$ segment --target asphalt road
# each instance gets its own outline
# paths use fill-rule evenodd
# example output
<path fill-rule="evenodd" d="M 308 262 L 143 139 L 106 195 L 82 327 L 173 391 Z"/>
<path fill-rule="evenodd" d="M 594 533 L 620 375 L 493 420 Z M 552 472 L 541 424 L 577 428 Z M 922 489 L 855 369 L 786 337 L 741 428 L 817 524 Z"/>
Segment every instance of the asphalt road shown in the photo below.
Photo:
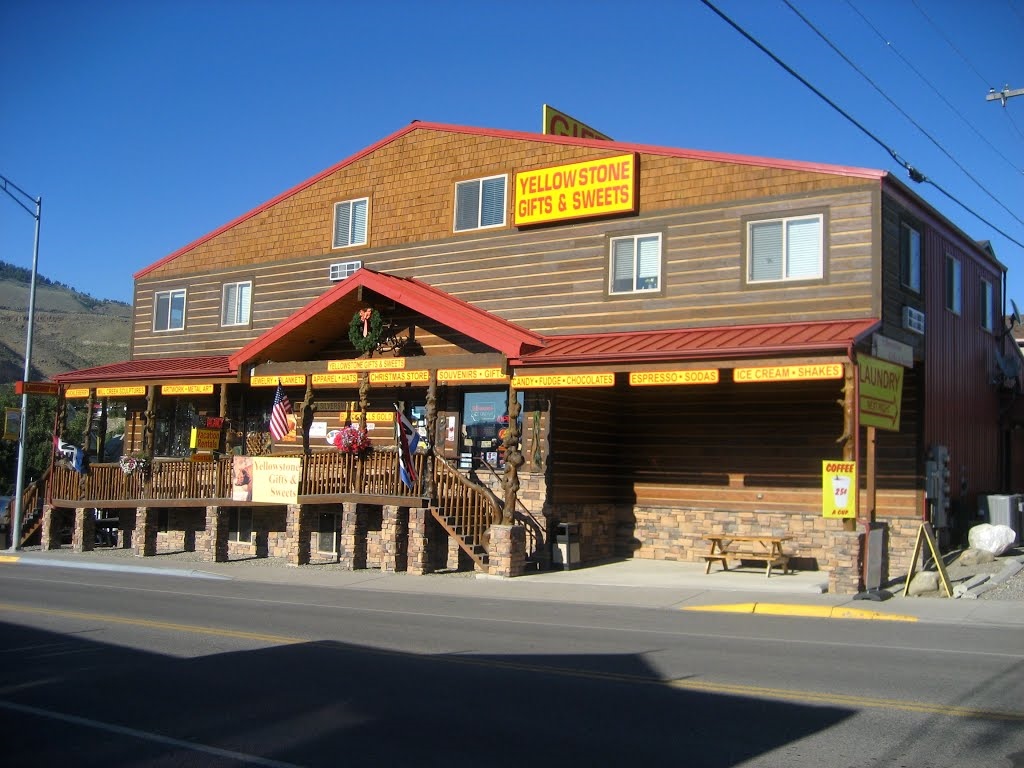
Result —
<path fill-rule="evenodd" d="M 531 766 L 847 766 L 1024 767 L 1024 629 L 703 613 L 349 590 L 89 571 L 0 569 L 0 718 L 6 735 L 0 761 L 4 766 Z"/>

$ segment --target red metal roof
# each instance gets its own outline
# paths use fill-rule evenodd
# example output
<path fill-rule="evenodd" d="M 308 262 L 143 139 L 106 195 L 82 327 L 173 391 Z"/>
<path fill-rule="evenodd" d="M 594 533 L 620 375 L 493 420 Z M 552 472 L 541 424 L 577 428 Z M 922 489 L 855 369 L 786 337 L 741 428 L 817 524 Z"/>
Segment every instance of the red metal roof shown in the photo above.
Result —
<path fill-rule="evenodd" d="M 413 131 L 428 130 L 546 143 L 588 147 L 609 152 L 638 152 L 653 155 L 813 172 L 878 180 L 888 176 L 887 171 L 857 167 L 715 152 L 672 148 L 641 144 L 540 134 L 526 132 L 480 128 L 428 122 L 413 121 L 412 123 L 330 167 L 233 220 L 212 231 L 135 273 L 134 279 L 141 278 L 186 252 L 268 209 L 291 196 L 298 193 L 330 175 Z"/>
<path fill-rule="evenodd" d="M 761 356 L 772 354 L 822 353 L 827 352 L 845 353 L 849 347 L 880 326 L 880 321 L 875 319 L 846 320 L 739 326 L 724 326 L 670 330 L 585 334 L 545 337 L 545 346 L 509 361 L 516 367 L 643 362 L 672 362 L 690 360 Z"/>
<path fill-rule="evenodd" d="M 526 349 L 543 345 L 542 337 L 417 280 L 379 273 L 364 267 L 231 356 L 230 363 L 236 369 L 255 360 L 268 357 L 276 360 L 291 359 L 286 351 L 296 346 L 291 336 L 305 342 L 306 333 L 298 333 L 300 329 L 322 325 L 324 319 L 343 311 L 349 315 L 340 319 L 340 327 L 347 327 L 352 310 L 342 300 L 355 294 L 359 288 L 363 287 L 460 332 L 508 356 L 521 355 Z M 331 325 L 337 329 L 339 322 L 336 318 Z"/>
<path fill-rule="evenodd" d="M 59 374 L 51 378 L 55 382 L 66 385 L 110 381 L 126 381 L 156 379 L 205 378 L 234 378 L 238 368 L 231 368 L 228 356 L 208 356 L 206 357 L 185 357 L 137 360 L 121 362 Z"/>

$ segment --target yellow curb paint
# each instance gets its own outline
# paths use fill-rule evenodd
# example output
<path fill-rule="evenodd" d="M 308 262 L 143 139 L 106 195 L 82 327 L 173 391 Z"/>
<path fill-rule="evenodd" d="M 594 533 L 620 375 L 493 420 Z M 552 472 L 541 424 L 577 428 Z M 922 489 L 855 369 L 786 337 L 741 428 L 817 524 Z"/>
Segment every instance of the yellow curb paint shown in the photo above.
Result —
<path fill-rule="evenodd" d="M 21 557 L 15 556 L 7 556 L 3 555 L 5 556 L 0 556 L 0 563 L 14 563 L 19 561 Z"/>
<path fill-rule="evenodd" d="M 909 615 L 888 613 L 845 607 L 815 606 L 796 604 L 762 603 L 741 603 L 683 607 L 684 611 L 693 611 L 729 613 L 745 613 L 765 615 L 844 619 L 878 620 L 887 621 L 918 622 L 917 617 Z"/>

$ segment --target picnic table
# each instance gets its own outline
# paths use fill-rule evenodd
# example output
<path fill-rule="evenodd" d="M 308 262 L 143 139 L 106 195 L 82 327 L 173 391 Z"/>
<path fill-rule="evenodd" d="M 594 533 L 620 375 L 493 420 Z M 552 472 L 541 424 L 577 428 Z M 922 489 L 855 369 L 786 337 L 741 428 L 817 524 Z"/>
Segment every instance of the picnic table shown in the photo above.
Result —
<path fill-rule="evenodd" d="M 762 535 L 709 534 L 702 537 L 710 543 L 710 549 L 704 556 L 706 563 L 705 574 L 709 573 L 713 562 L 720 562 L 725 570 L 729 570 L 729 562 L 756 561 L 765 563 L 766 577 L 770 577 L 773 567 L 782 566 L 784 573 L 788 573 L 789 556 L 783 550 L 783 544 L 793 538 L 789 536 Z"/>

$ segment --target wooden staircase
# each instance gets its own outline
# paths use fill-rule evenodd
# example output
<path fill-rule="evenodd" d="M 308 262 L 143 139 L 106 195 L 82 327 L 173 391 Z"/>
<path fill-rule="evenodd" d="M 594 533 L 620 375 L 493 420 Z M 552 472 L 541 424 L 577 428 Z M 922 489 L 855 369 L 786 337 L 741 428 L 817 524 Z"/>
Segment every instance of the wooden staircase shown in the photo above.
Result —
<path fill-rule="evenodd" d="M 48 467 L 37 480 L 30 483 L 23 489 L 23 502 L 22 509 L 26 510 L 21 529 L 21 539 L 18 543 L 18 547 L 26 545 L 42 527 L 42 518 L 40 500 L 40 492 L 45 488 L 52 469 Z M 8 504 L 7 513 L 10 535 L 13 536 L 15 503 L 16 499 L 12 498 Z"/>

